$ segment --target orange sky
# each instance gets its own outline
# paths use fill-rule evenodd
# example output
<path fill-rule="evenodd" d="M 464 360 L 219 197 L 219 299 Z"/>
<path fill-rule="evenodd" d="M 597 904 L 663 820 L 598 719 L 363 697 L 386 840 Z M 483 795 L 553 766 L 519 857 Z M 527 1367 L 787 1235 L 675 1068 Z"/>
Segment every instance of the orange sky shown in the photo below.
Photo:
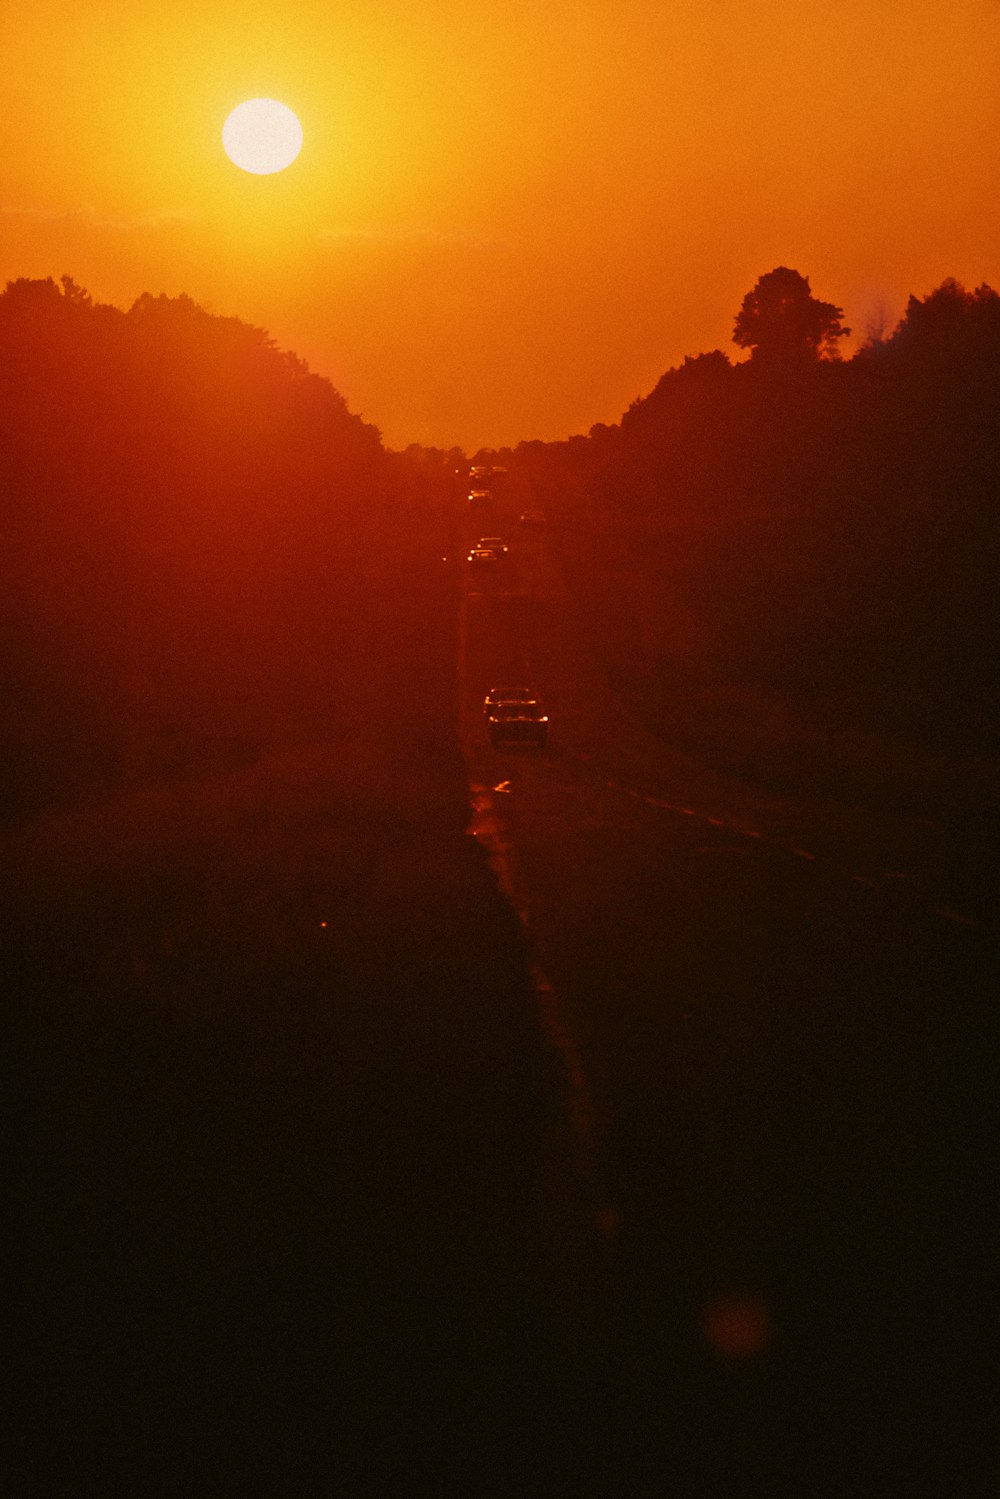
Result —
<path fill-rule="evenodd" d="M 740 300 L 758 276 L 783 262 L 809 276 L 816 295 L 839 304 L 859 335 L 880 318 L 894 326 L 911 291 L 923 296 L 947 276 L 1000 287 L 1000 2 L 992 0 L 692 0 L 444 0 L 305 0 L 271 9 L 220 0 L 0 0 L 4 135 L 0 172 L 0 278 L 70 274 L 98 299 L 127 307 L 141 291 L 187 293 L 210 309 L 261 325 L 327 377 L 394 448 L 415 442 L 467 448 L 564 437 L 613 420 L 685 354 L 727 349 Z M 221 123 L 237 102 L 259 94 L 280 98 L 298 113 L 306 139 L 299 159 L 283 174 L 257 178 L 241 172 L 222 153 Z"/>

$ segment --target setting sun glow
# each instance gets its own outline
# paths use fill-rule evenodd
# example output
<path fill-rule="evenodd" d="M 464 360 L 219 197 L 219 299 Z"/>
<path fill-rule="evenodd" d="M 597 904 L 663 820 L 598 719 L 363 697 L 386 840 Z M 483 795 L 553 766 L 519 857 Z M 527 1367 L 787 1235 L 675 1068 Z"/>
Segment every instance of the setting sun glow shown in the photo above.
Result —
<path fill-rule="evenodd" d="M 232 162 L 243 170 L 258 175 L 266 175 L 284 170 L 295 160 L 301 149 L 303 137 L 301 125 L 293 111 L 279 101 L 268 98 L 255 98 L 242 102 L 228 116 L 222 129 L 222 139 L 225 152 Z"/>
<path fill-rule="evenodd" d="M 236 0 L 146 0 L 116 8 L 90 0 L 3 0 L 4 148 L 0 166 L 0 279 L 71 275 L 99 302 L 127 307 L 144 292 L 188 297 L 262 328 L 326 379 L 398 449 L 415 442 L 468 449 L 585 434 L 594 423 L 614 423 L 674 365 L 715 348 L 739 358 L 731 338 L 742 297 L 773 266 L 793 267 L 846 316 L 845 357 L 879 327 L 891 333 L 911 294 L 923 297 L 950 275 L 968 287 L 1000 284 L 1000 7 L 995 0 L 845 0 L 835 7 L 817 0 L 600 0 L 484 7 L 481 0 L 441 0 L 432 13 L 406 0 L 298 0 L 294 6 L 248 6 Z"/>

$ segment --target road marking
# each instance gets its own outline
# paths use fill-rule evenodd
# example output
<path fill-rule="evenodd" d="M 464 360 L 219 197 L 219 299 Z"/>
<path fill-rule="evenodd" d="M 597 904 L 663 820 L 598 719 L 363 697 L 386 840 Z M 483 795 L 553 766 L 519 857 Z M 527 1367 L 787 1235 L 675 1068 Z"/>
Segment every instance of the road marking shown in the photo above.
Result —
<path fill-rule="evenodd" d="M 537 1003 L 542 1031 L 561 1061 L 566 1084 L 566 1113 L 576 1159 L 575 1169 L 589 1196 L 588 1213 L 601 1241 L 607 1246 L 613 1237 L 618 1221 L 617 1211 L 606 1201 L 601 1185 L 596 1118 L 582 1057 L 563 1019 L 561 1002 L 554 988 L 537 959 L 530 956 L 532 942 L 527 908 L 517 893 L 509 855 L 514 851 L 505 839 L 488 790 L 483 785 L 471 784 L 470 800 L 474 815 L 468 829 L 486 850 L 502 893 L 516 912 L 529 948 L 528 969 Z"/>
<path fill-rule="evenodd" d="M 941 906 L 936 906 L 931 908 L 933 914 L 954 923 L 968 928 L 983 929 L 981 923 L 950 908 Z"/>
<path fill-rule="evenodd" d="M 824 862 L 816 854 L 794 845 L 788 845 L 767 837 L 758 830 L 745 827 L 738 823 L 637 791 L 634 787 L 599 774 L 600 782 L 611 790 L 656 809 L 695 819 L 715 828 L 721 828 L 772 848 L 779 849 L 806 862 L 820 864 Z M 914 904 L 924 911 L 970 929 L 986 931 L 991 929 L 989 924 L 946 906 L 935 906 L 914 896 Z M 913 879 L 909 871 L 884 871 L 882 880 L 892 882 L 892 888 L 901 891 Z M 876 890 L 887 888 L 880 880 L 841 869 L 840 876 Z M 596 758 L 587 752 L 566 750 L 564 754 L 597 770 Z"/>

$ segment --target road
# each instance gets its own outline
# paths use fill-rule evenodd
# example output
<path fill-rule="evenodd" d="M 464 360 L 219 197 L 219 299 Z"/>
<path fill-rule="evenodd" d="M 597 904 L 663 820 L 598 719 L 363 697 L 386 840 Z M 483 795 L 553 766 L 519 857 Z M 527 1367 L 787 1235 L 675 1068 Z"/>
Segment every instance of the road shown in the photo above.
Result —
<path fill-rule="evenodd" d="M 566 1155 L 608 1271 L 589 1288 L 604 1304 L 600 1338 L 616 1379 L 615 1442 L 622 1493 L 839 1495 L 979 1493 L 988 1430 L 978 1419 L 989 1384 L 983 1316 L 988 1303 L 990 1202 L 995 1198 L 990 1130 L 997 980 L 995 869 L 981 853 L 971 862 L 933 819 L 770 796 L 713 773 L 654 739 L 611 696 L 581 646 L 580 603 L 569 598 L 559 565 L 557 534 L 511 529 L 512 555 L 492 571 L 470 571 L 460 634 L 462 732 L 478 826 L 531 941 L 540 1007 L 561 1058 L 575 1150 Z M 538 688 L 551 715 L 549 748 L 490 750 L 483 731 L 481 697 L 495 683 L 524 681 Z"/>
<path fill-rule="evenodd" d="M 9 1346 L 3 1478 L 21 1496 L 425 1494 L 496 1499 L 645 1496 L 972 1494 L 983 1440 L 974 1405 L 986 1390 L 996 946 L 981 858 L 963 862 L 938 825 L 759 795 L 652 740 L 611 696 L 582 646 L 581 611 L 562 581 L 558 535 L 518 540 L 510 565 L 459 592 L 460 744 L 421 750 L 404 722 L 396 744 L 365 735 L 290 748 L 241 769 L 151 786 L 27 819 L 4 830 L 5 1121 L 20 1264 L 7 1285 L 18 1325 Z M 549 749 L 492 751 L 483 736 L 482 693 L 511 674 L 537 680 L 552 712 Z"/>

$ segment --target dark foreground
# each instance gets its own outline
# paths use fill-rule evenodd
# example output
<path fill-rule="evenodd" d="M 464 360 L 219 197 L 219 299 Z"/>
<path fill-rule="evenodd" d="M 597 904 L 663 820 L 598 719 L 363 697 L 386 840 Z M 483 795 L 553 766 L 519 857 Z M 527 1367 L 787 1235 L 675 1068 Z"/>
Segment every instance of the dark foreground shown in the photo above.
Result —
<path fill-rule="evenodd" d="M 21 1268 L 11 1288 L 19 1322 L 10 1374 L 5 1491 L 14 1494 L 558 1493 L 569 1472 L 599 1462 L 600 1434 L 591 1437 L 593 1374 L 548 1292 L 554 1250 L 541 1196 L 546 1140 L 559 1106 L 556 1073 L 541 1043 L 516 920 L 499 895 L 479 847 L 432 808 L 435 828 L 345 795 L 315 758 L 35 825 L 8 850 L 8 873 L 21 872 L 5 946 L 16 1089 L 6 1094 Z"/>
<path fill-rule="evenodd" d="M 461 742 L 422 772 L 416 751 L 329 742 L 230 771 L 35 817 L 5 835 L 6 1116 L 19 1266 L 8 1290 L 18 1323 L 8 1362 L 4 1482 L 14 1496 L 209 1495 L 675 1496 L 679 1499 L 987 1494 L 991 1225 L 997 965 L 993 844 L 980 817 L 946 830 L 935 806 L 903 818 L 771 797 L 720 777 L 645 734 L 595 675 L 553 562 L 531 545 L 494 587 L 466 591 L 460 627 Z M 481 692 L 512 673 L 537 678 L 554 715 L 549 749 L 492 752 L 482 731 Z M 505 898 L 468 824 L 468 774 L 512 898 Z"/>
<path fill-rule="evenodd" d="M 4 1464 L 7 1492 L 18 1495 L 431 1493 L 462 1495 L 976 1493 L 987 1441 L 978 1406 L 988 1392 L 989 1164 L 996 953 L 991 938 L 777 848 L 624 796 L 565 749 L 498 759 L 495 799 L 518 842 L 518 871 L 588 1077 L 597 1183 L 580 1180 L 565 1059 L 540 1021 L 518 923 L 457 816 L 389 817 L 330 778 L 321 754 L 35 824 L 7 846 L 13 917 L 4 941 L 14 1088 L 5 1091 L 19 1252 Z"/>

